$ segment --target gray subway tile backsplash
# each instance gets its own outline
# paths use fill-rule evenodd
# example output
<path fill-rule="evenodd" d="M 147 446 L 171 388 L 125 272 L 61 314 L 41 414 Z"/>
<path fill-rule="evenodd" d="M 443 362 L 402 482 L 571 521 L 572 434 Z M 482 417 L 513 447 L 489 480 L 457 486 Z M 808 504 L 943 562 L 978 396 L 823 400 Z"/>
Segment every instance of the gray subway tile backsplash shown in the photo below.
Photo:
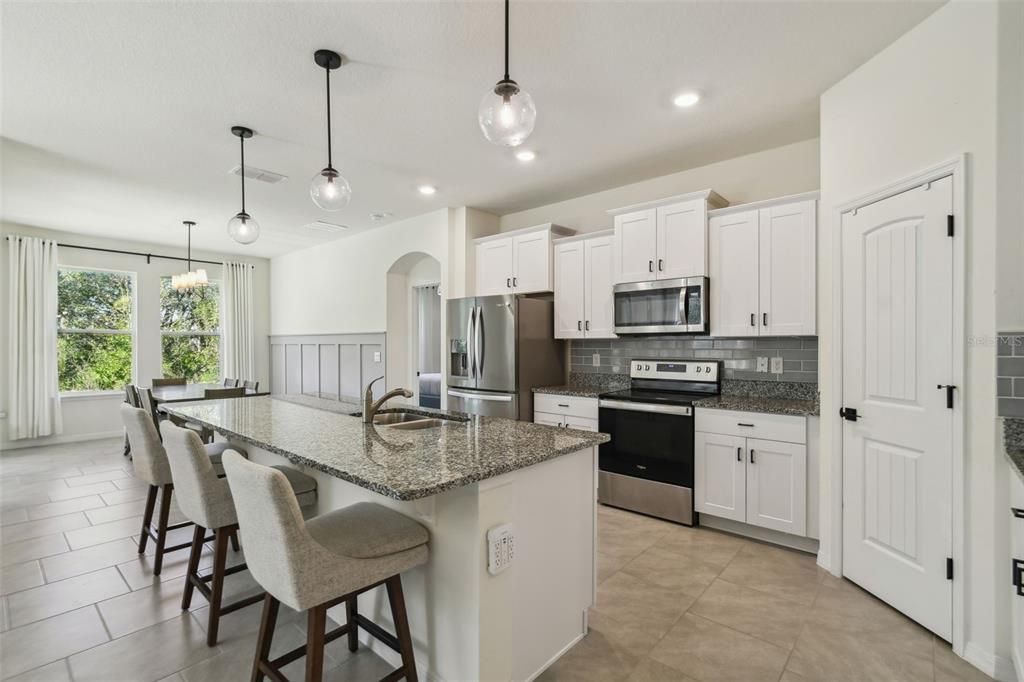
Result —
<path fill-rule="evenodd" d="M 1002 333 L 998 335 L 997 354 L 997 383 L 998 415 L 1004 417 L 1024 418 L 1024 333 Z"/>
<path fill-rule="evenodd" d="M 575 340 L 570 342 L 571 371 L 590 374 L 597 373 L 629 374 L 629 360 L 636 358 L 719 360 L 723 363 L 724 379 L 816 383 L 818 364 L 817 337 L 725 338 L 659 337 L 633 337 L 608 340 Z M 757 357 L 783 357 L 783 372 L 779 374 L 757 372 Z M 592 359 L 595 354 L 599 356 L 599 365 L 595 366 Z"/>

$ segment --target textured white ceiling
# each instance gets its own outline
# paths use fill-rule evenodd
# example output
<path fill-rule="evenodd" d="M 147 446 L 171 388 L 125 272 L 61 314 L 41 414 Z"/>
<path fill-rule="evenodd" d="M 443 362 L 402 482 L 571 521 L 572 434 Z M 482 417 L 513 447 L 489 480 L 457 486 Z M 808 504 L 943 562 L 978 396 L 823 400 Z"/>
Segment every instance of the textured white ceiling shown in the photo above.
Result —
<path fill-rule="evenodd" d="M 483 92 L 501 76 L 501 2 L 210 3 L 154 2 L 2 3 L 3 219 L 76 232 L 177 244 L 183 239 L 181 219 L 198 220 L 198 248 L 271 256 L 335 237 L 300 227 L 319 218 L 349 224 L 354 231 L 372 228 L 370 212 L 389 211 L 394 221 L 440 207 L 470 205 L 501 214 L 815 136 L 819 94 L 934 10 L 938 2 L 512 2 L 511 75 L 536 98 L 538 125 L 527 146 L 539 154 L 533 165 L 522 165 L 510 151 L 487 144 L 475 123 L 476 108 Z M 323 74 L 312 62 L 312 52 L 321 47 L 339 50 L 351 61 L 332 77 L 336 164 L 354 190 L 351 205 L 339 213 L 323 213 L 308 199 L 308 179 L 326 163 Z M 261 240 L 246 248 L 229 241 L 224 224 L 238 209 L 238 178 L 227 173 L 238 162 L 238 141 L 228 133 L 232 124 L 249 125 L 258 134 L 247 146 L 247 163 L 290 176 L 280 185 L 248 183 L 248 209 L 264 226 Z M 692 87 L 704 93 L 703 103 L 683 112 L 671 106 L 672 94 Z M 436 184 L 439 192 L 429 199 L 415 192 L 420 183 Z"/>

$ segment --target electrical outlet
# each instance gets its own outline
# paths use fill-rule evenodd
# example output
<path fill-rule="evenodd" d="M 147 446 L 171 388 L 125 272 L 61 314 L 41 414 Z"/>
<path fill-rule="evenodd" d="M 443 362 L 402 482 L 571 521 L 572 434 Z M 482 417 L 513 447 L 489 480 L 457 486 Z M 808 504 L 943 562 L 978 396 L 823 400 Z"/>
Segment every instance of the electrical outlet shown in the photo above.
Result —
<path fill-rule="evenodd" d="M 757 358 L 757 372 L 764 373 L 768 372 L 768 356 L 761 356 Z"/>
<path fill-rule="evenodd" d="M 488 552 L 488 571 L 491 575 L 495 575 L 507 569 L 514 558 L 515 550 L 514 536 L 511 524 L 503 524 L 487 530 Z"/>
<path fill-rule="evenodd" d="M 381 352 L 377 351 L 376 351 L 374 352 L 373 353 L 373 361 L 378 363 L 381 362 Z"/>
<path fill-rule="evenodd" d="M 783 371 L 783 357 L 772 357 L 770 363 L 770 369 L 771 373 L 776 374 L 781 374 Z"/>
<path fill-rule="evenodd" d="M 595 353 L 593 354 L 592 355 L 592 366 L 596 366 L 594 367 L 600 366 L 601 362 L 601 357 L 599 353 Z"/>

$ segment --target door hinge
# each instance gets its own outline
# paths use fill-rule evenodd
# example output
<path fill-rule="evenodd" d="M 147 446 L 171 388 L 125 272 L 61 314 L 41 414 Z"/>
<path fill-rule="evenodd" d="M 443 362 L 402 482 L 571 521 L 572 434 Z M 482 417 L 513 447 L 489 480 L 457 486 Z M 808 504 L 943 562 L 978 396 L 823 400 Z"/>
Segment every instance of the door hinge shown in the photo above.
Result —
<path fill-rule="evenodd" d="M 954 565 L 953 558 L 949 557 L 946 560 L 946 576 L 947 580 L 953 580 L 954 574 Z"/>
<path fill-rule="evenodd" d="M 954 215 L 950 214 L 947 217 L 947 237 L 954 237 Z"/>

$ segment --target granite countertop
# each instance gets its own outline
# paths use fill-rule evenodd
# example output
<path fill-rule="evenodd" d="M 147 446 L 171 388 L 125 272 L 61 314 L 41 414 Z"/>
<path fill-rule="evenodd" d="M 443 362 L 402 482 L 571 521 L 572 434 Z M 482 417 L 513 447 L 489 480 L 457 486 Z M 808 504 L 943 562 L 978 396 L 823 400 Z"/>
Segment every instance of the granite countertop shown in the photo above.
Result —
<path fill-rule="evenodd" d="M 1024 478 L 1024 418 L 1010 418 L 1008 417 L 1003 419 L 1004 444 L 1006 453 L 1010 460 L 1017 470 L 1020 475 Z"/>
<path fill-rule="evenodd" d="M 698 407 L 775 414 L 801 416 L 819 416 L 819 402 L 815 400 L 792 399 L 772 397 L 741 395 L 730 395 L 724 394 L 694 401 L 693 406 Z"/>
<path fill-rule="evenodd" d="M 609 389 L 592 386 L 570 385 L 562 385 L 560 386 L 537 387 L 532 390 L 536 394 L 542 394 L 557 395 L 590 398 L 597 398 L 602 394 L 608 392 Z"/>
<path fill-rule="evenodd" d="M 417 407 L 400 409 L 446 418 L 439 427 L 416 430 L 403 430 L 365 424 L 347 412 L 354 404 L 303 396 L 273 397 L 216 400 L 165 406 L 164 411 L 204 425 L 229 438 L 282 455 L 295 464 L 307 466 L 394 499 L 415 500 L 506 473 L 610 441 L 607 435 L 491 417 L 481 417 Z"/>

